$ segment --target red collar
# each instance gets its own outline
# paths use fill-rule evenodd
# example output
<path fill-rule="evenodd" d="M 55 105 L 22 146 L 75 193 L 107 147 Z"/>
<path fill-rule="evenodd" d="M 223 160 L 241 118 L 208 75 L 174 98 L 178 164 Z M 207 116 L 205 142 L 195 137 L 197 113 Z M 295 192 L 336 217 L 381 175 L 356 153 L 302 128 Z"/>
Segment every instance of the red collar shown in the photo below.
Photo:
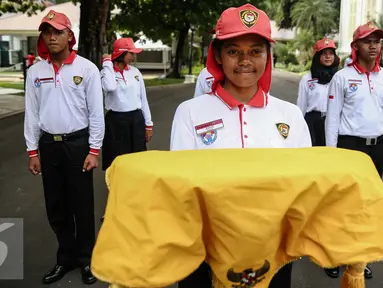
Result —
<path fill-rule="evenodd" d="M 218 84 L 217 87 L 216 91 L 217 95 L 216 96 L 220 98 L 230 109 L 232 109 L 239 106 L 243 104 L 226 91 L 221 85 L 222 84 Z M 268 95 L 263 91 L 259 88 L 253 97 L 247 104 L 247 105 L 259 108 L 263 108 L 263 107 L 267 106 L 268 100 Z"/>
<path fill-rule="evenodd" d="M 72 50 L 69 56 L 64 60 L 63 64 L 71 64 L 73 63 L 76 56 L 76 52 L 73 50 Z M 47 61 L 50 63 L 52 63 L 50 56 L 50 54 L 48 54 Z"/>
<path fill-rule="evenodd" d="M 353 62 L 353 66 L 356 70 L 357 72 L 361 74 L 364 73 L 369 73 L 368 71 L 357 62 L 355 62 L 357 61 Z M 379 63 L 376 63 L 375 66 L 371 72 L 379 72 L 381 68 L 380 69 Z"/>
<path fill-rule="evenodd" d="M 72 64 L 74 61 L 76 57 L 76 51 L 72 50 L 69 56 L 64 60 L 63 64 Z M 48 53 L 47 61 L 52 64 L 56 73 L 58 72 L 56 71 L 58 71 L 60 67 L 58 67 L 52 62 L 49 54 Z"/>
<path fill-rule="evenodd" d="M 114 65 L 113 66 L 115 72 L 120 72 L 122 75 L 124 70 L 125 71 L 126 71 L 130 69 L 129 66 L 130 65 L 126 65 L 124 69 L 122 71 L 118 66 Z"/>

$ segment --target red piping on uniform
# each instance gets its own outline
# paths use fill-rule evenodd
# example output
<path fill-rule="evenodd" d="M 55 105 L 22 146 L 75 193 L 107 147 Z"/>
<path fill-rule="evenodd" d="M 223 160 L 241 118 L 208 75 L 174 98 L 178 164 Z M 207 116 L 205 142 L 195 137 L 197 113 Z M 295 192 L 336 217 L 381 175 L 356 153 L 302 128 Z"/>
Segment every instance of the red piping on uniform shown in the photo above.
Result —
<path fill-rule="evenodd" d="M 29 158 L 36 157 L 38 156 L 38 150 L 31 150 L 33 151 L 28 151 Z"/>
<path fill-rule="evenodd" d="M 370 77 L 370 73 L 366 72 L 367 78 L 368 81 L 370 94 L 371 94 L 371 89 L 370 80 L 369 75 Z"/>
<path fill-rule="evenodd" d="M 97 156 L 99 155 L 99 149 L 90 148 L 89 154 L 91 154 Z"/>
<path fill-rule="evenodd" d="M 74 50 L 72 50 L 69 56 L 64 60 L 63 65 L 68 64 L 72 64 L 74 61 L 76 57 L 76 51 Z M 60 69 L 61 67 L 56 66 L 51 60 L 50 55 L 49 53 L 47 59 L 49 64 L 50 63 L 51 63 L 54 69 L 55 75 L 54 80 L 55 88 L 56 86 L 56 75 Z"/>
<path fill-rule="evenodd" d="M 243 104 L 242 104 L 238 106 L 239 110 L 239 114 L 240 126 L 241 140 L 242 144 L 242 148 L 244 148 L 243 130 L 243 125 L 242 123 L 243 119 L 242 110 L 244 106 Z"/>
<path fill-rule="evenodd" d="M 119 72 L 122 76 L 123 80 L 126 82 L 125 78 L 124 77 L 124 71 L 125 69 L 125 71 L 129 70 L 129 68 L 130 70 L 129 65 L 126 65 L 123 71 L 118 67 L 117 66 L 113 66 L 113 68 L 115 72 Z"/>

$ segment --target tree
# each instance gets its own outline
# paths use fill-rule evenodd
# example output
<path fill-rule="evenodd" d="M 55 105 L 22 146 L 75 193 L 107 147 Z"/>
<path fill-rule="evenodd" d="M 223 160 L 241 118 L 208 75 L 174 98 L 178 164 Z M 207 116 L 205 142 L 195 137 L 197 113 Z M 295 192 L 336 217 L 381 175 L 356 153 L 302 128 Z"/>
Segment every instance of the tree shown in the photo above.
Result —
<path fill-rule="evenodd" d="M 44 1 L 32 1 L 16 0 L 10 1 L 4 0 L 0 0 L 0 16 L 4 13 L 26 13 L 29 15 L 35 14 L 34 13 L 39 10 L 43 11 L 42 10 L 46 7 Z"/>
<path fill-rule="evenodd" d="M 109 53 L 109 49 L 115 38 L 114 35 L 114 30 L 111 25 L 111 10 L 113 6 L 117 1 L 109 0 L 82 0 L 74 2 L 81 2 L 80 11 L 80 29 L 78 54 L 81 55 L 99 66 L 101 65 L 102 54 Z"/>
<path fill-rule="evenodd" d="M 201 32 L 207 32 L 214 28 L 220 14 L 228 7 L 237 7 L 246 3 L 253 2 L 256 6 L 261 8 L 265 1 L 224 0 L 208 1 L 186 0 L 163 0 L 160 2 L 152 0 L 144 0 L 140 1 L 134 0 L 124 0 L 119 7 L 121 10 L 120 14 L 116 16 L 115 23 L 120 30 L 128 30 L 131 35 L 137 35 L 137 33 L 142 32 L 149 38 L 153 40 L 171 41 L 173 38 L 177 39 L 177 45 L 175 58 L 173 64 L 173 77 L 180 77 L 180 68 L 184 45 L 191 27 L 196 28 Z"/>
<path fill-rule="evenodd" d="M 277 6 L 276 4 L 276 12 L 275 19 L 279 27 L 287 29 L 295 27 L 292 19 L 292 11 L 295 5 L 301 2 L 305 2 L 309 5 L 312 5 L 314 1 L 308 0 L 304 1 L 294 0 L 281 0 Z M 335 33 L 338 28 L 340 17 L 340 8 L 341 0 L 333 0 L 331 2 L 336 11 L 336 14 L 333 15 L 333 20 L 336 24 L 336 26 L 330 28 L 334 29 Z M 329 17 L 325 14 L 321 15 L 326 18 Z M 329 2 L 331 1 L 322 1 L 325 2 Z"/>
<path fill-rule="evenodd" d="M 338 24 L 335 20 L 339 15 L 339 11 L 337 11 L 335 6 L 333 0 L 299 0 L 293 7 L 291 12 L 291 16 L 292 24 L 297 27 L 308 31 L 312 31 L 314 37 L 319 39 L 329 34 L 333 34 L 338 28 Z"/>

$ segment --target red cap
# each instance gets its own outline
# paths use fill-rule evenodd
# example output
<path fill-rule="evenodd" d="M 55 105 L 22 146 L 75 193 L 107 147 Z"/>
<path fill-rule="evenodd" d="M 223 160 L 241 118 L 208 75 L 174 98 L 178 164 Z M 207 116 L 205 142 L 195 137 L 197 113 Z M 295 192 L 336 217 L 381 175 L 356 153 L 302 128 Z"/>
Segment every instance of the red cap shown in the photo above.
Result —
<path fill-rule="evenodd" d="M 314 54 L 328 48 L 336 49 L 336 46 L 335 41 L 327 38 L 320 39 L 322 40 L 317 41 L 314 47 Z"/>
<path fill-rule="evenodd" d="M 377 32 L 382 39 L 383 37 L 383 30 L 377 27 L 373 22 L 369 21 L 369 22 L 365 24 L 360 26 L 354 31 L 353 36 L 353 42 L 355 42 L 357 40 L 362 39 L 366 37 L 375 32 Z"/>
<path fill-rule="evenodd" d="M 136 48 L 135 46 L 132 38 L 120 38 L 115 41 L 113 46 L 112 59 L 113 60 L 117 58 L 122 54 L 125 52 L 138 53 L 142 52 L 144 50 L 141 48 Z"/>
<path fill-rule="evenodd" d="M 43 18 L 38 29 L 40 31 L 42 31 L 43 25 L 47 23 L 56 29 L 59 30 L 69 29 L 72 33 L 73 34 L 71 42 L 69 43 L 69 47 L 71 50 L 76 43 L 76 40 L 73 32 L 71 23 L 69 19 L 65 14 L 51 10 L 50 10 L 47 15 Z M 49 53 L 47 48 L 40 34 L 37 45 L 38 55 L 44 59 L 47 59 Z"/>
<path fill-rule="evenodd" d="M 225 10 L 221 15 L 216 26 L 216 39 L 223 40 L 232 38 L 247 34 L 255 34 L 264 38 L 269 42 L 275 42 L 271 37 L 271 26 L 270 21 L 265 12 L 250 4 L 246 4 L 240 7 L 232 7 Z M 217 86 L 224 78 L 223 71 L 216 61 L 214 56 L 212 42 L 209 48 L 207 60 L 207 68 L 214 78 L 214 82 L 212 86 L 212 92 L 216 91 Z M 258 82 L 258 84 L 264 92 L 268 93 L 271 85 L 271 73 L 272 69 L 271 60 L 271 53 L 269 53 L 265 70 L 263 75 Z"/>
<path fill-rule="evenodd" d="M 365 38 L 371 34 L 377 32 L 377 34 L 381 37 L 379 38 L 383 38 L 383 30 L 379 28 L 371 21 L 370 21 L 365 24 L 360 26 L 354 31 L 353 36 L 353 40 L 351 44 L 351 48 L 352 52 L 351 54 L 352 62 L 347 66 L 351 66 L 357 62 L 357 52 L 353 47 L 353 45 L 357 40 Z M 381 56 L 381 51 L 379 51 L 378 56 L 376 60 L 376 64 L 374 70 L 374 71 L 378 70 Z"/>

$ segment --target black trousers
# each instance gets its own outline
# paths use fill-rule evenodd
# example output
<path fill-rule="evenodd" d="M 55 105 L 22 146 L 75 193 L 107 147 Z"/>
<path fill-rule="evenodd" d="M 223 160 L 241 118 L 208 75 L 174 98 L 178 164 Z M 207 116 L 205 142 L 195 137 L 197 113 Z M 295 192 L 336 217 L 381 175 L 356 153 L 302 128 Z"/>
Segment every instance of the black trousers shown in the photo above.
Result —
<path fill-rule="evenodd" d="M 337 147 L 347 149 L 363 152 L 370 156 L 377 170 L 378 174 L 382 177 L 383 169 L 383 136 L 379 137 L 376 145 L 366 145 L 366 139 L 354 136 L 339 135 L 338 140 Z"/>
<path fill-rule="evenodd" d="M 146 131 L 145 120 L 142 111 L 138 110 L 127 112 L 116 112 L 111 110 L 106 113 L 105 120 L 105 134 L 102 151 L 102 169 L 106 170 L 111 164 L 117 156 L 130 153 L 146 151 L 147 150 L 146 141 Z"/>
<path fill-rule="evenodd" d="M 208 264 L 204 262 L 200 266 L 199 268 L 186 278 L 178 283 L 179 288 L 212 288 L 211 270 Z M 280 269 L 274 276 L 269 284 L 269 288 L 291 288 L 291 283 L 292 263 L 289 263 Z"/>
<path fill-rule="evenodd" d="M 305 119 L 309 129 L 312 143 L 312 146 L 326 146 L 325 137 L 325 116 L 322 116 L 322 113 L 317 111 L 312 111 L 305 114 Z"/>
<path fill-rule="evenodd" d="M 39 141 L 39 146 L 43 184 L 47 215 L 50 225 L 56 235 L 58 241 L 57 264 L 62 265 L 66 265 L 81 264 L 86 265 L 90 264 L 91 256 L 95 241 L 94 202 L 93 179 L 93 172 L 82 172 L 84 162 L 89 152 L 88 134 L 87 130 L 82 130 L 62 137 L 62 141 L 55 141 L 51 135 L 44 132 Z"/>

